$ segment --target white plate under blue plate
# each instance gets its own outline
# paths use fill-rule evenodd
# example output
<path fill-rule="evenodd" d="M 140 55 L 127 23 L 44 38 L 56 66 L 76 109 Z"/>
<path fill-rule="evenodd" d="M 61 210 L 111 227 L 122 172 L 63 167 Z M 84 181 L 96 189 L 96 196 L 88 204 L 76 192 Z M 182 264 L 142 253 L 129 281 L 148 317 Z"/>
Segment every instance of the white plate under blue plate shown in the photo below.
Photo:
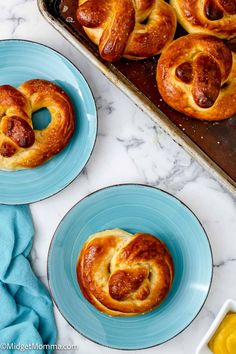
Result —
<path fill-rule="evenodd" d="M 186 328 L 196 316 L 204 304 L 210 288 L 212 276 L 212 255 L 210 245 L 204 229 L 196 217 L 182 202 L 165 192 L 152 187 L 132 184 L 128 184 L 105 188 L 86 197 L 72 208 L 61 222 L 56 231 L 50 247 L 48 258 L 48 276 L 51 293 L 58 308 L 67 321 L 80 333 L 97 343 L 107 346 L 120 349 L 139 349 L 154 346 L 169 340 Z M 84 298 L 77 283 L 76 272 L 76 265 L 79 253 L 84 243 L 90 235 L 96 232 L 114 228 L 121 228 L 131 233 L 146 232 L 157 236 L 165 242 L 173 256 L 175 271 L 173 286 L 168 296 L 160 307 L 144 315 L 129 317 L 112 317 L 100 312 Z"/>
<path fill-rule="evenodd" d="M 52 49 L 37 43 L 19 40 L 7 40 L 5 41 L 0 41 L 0 85 L 7 84 L 17 87 L 25 81 L 36 78 L 49 80 L 63 88 L 68 94 L 72 100 L 75 109 L 76 125 L 74 134 L 69 144 L 61 152 L 48 162 L 37 168 L 24 170 L 13 172 L 0 171 L 0 203 L 11 204 L 20 204 L 34 202 L 50 196 L 61 190 L 77 177 L 85 165 L 92 152 L 96 137 L 97 127 L 97 116 L 95 103 L 90 89 L 86 81 L 76 67 L 66 58 Z M 37 112 L 33 116 L 34 126 L 39 129 L 43 128 L 50 120 L 50 116 L 47 109 Z"/>

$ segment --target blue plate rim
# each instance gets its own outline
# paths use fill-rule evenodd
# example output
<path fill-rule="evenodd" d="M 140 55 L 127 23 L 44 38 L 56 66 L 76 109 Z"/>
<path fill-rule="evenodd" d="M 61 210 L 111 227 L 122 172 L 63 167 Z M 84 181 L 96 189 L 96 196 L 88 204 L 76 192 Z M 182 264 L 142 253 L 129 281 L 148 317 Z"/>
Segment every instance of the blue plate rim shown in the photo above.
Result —
<path fill-rule="evenodd" d="M 81 170 L 71 181 L 67 183 L 62 187 L 58 189 L 58 191 L 47 196 L 42 198 L 33 200 L 28 202 L 24 202 L 23 205 L 27 205 L 39 202 L 47 199 L 56 195 L 62 191 L 74 182 L 82 172 L 88 163 L 94 151 L 97 140 L 98 134 L 98 111 L 96 101 L 92 90 L 87 80 L 78 67 L 69 59 L 65 55 L 61 53 L 57 50 L 49 46 L 42 43 L 30 40 L 25 39 L 9 38 L 5 38 L 7 39 L 2 39 L 0 40 L 0 44 L 3 42 L 17 42 L 30 43 L 37 46 L 46 48 L 53 51 L 54 52 L 69 62 L 79 73 L 86 83 L 89 91 L 90 92 L 94 102 L 95 110 L 95 133 L 91 150 Z M 6 205 L 21 205 L 23 204 L 20 202 L 11 202 L 5 203 L 7 202 L 1 202 L 1 204 Z"/>
<path fill-rule="evenodd" d="M 210 241 L 206 231 L 198 217 L 195 214 L 184 202 L 175 196 L 168 192 L 160 188 L 151 185 L 139 183 L 121 183 L 107 186 L 94 191 L 88 194 L 76 203 L 68 210 L 59 223 L 54 233 L 49 246 L 47 257 L 47 277 L 50 295 L 52 299 L 58 310 L 67 323 L 78 333 L 84 337 L 92 342 L 101 346 L 109 348 L 123 351 L 142 350 L 157 347 L 163 344 L 168 342 L 176 337 L 183 332 L 190 326 L 200 313 L 204 306 L 209 295 L 211 289 L 213 278 L 213 271 L 214 267 L 213 258 L 213 253 Z M 114 188 L 119 187 L 128 187 L 130 186 L 134 186 L 157 190 L 175 199 L 182 204 L 182 206 L 189 210 L 191 214 L 195 217 L 202 229 L 205 235 L 209 247 L 211 259 L 211 276 L 208 289 L 204 300 L 200 308 L 196 314 L 190 322 L 181 330 L 173 336 L 163 342 L 148 346 L 137 348 L 124 348 L 111 346 L 98 342 L 82 333 L 69 321 L 63 313 L 54 297 L 51 286 L 50 278 L 49 273 L 49 259 L 53 245 L 57 232 L 67 216 L 79 203 L 97 193 L 99 193 L 105 190 Z"/>

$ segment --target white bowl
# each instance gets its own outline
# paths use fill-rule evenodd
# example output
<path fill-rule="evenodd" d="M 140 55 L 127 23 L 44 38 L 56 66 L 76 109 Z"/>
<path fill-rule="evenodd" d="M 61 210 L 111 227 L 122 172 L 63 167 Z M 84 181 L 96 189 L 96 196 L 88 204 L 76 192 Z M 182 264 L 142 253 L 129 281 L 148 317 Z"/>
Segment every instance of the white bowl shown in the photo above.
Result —
<path fill-rule="evenodd" d="M 209 349 L 208 344 L 210 340 L 218 328 L 222 321 L 229 312 L 235 312 L 236 314 L 236 301 L 232 300 L 233 299 L 228 299 L 223 305 L 215 319 L 204 337 L 200 343 L 196 350 L 196 354 L 212 354 L 212 351 Z"/>

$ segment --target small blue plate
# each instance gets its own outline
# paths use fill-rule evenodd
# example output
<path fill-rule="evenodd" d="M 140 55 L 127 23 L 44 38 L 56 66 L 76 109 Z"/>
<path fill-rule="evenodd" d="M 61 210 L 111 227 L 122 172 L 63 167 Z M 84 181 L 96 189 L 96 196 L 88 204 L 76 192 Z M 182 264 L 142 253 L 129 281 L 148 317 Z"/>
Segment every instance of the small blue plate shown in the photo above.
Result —
<path fill-rule="evenodd" d="M 12 172 L 0 171 L 0 203 L 9 204 L 21 204 L 34 202 L 48 197 L 58 192 L 64 188 L 77 177 L 85 165 L 91 154 L 96 140 L 97 122 L 96 106 L 90 89 L 84 78 L 75 66 L 66 58 L 52 49 L 37 43 L 19 40 L 6 40 L 0 42 L 0 85 L 7 84 L 17 87 L 25 81 L 36 78 L 41 79 L 45 79 L 53 82 L 65 90 L 72 100 L 75 109 L 76 125 L 74 134 L 69 144 L 61 152 L 46 163 L 36 168 Z M 35 128 L 42 129 L 50 120 L 50 115 L 46 109 L 37 112 L 33 114 L 33 121 Z"/>
<path fill-rule="evenodd" d="M 196 217 L 181 201 L 161 190 L 148 186 L 131 184 L 108 187 L 98 191 L 86 197 L 71 209 L 61 222 L 56 231 L 50 247 L 48 258 L 48 277 L 51 293 L 58 308 L 67 321 L 79 332 L 94 342 L 110 347 L 120 349 L 142 349 L 163 343 L 174 337 L 186 328 L 197 315 L 204 304 L 210 288 L 212 277 L 212 255 L 210 245 L 206 233 Z M 121 228 L 131 233 L 146 232 L 157 236 L 165 242 L 171 253 L 174 261 L 175 271 L 173 286 L 167 298 L 159 307 L 144 315 L 125 317 L 112 317 L 102 313 L 95 308 L 84 298 L 77 283 L 76 272 L 76 266 L 79 253 L 85 241 L 93 233 L 112 228 Z"/>

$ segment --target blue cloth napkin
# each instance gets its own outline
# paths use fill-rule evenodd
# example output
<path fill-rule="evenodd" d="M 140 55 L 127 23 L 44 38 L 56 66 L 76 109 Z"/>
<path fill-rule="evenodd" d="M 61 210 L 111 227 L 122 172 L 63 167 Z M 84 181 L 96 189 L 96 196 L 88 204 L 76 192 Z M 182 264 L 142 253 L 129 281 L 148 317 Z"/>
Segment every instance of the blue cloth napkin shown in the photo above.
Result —
<path fill-rule="evenodd" d="M 57 335 L 51 300 L 47 290 L 32 271 L 28 257 L 31 250 L 34 230 L 30 212 L 28 206 L 14 206 L 0 205 L 0 353 L 5 353 L 9 354 L 23 352 L 26 347 L 23 345 L 30 345 L 34 344 L 38 347 L 33 347 L 29 350 L 24 351 L 28 353 L 53 353 L 49 346 L 42 346 L 55 344 Z M 15 345 L 15 347 L 7 347 L 7 345 Z"/>

